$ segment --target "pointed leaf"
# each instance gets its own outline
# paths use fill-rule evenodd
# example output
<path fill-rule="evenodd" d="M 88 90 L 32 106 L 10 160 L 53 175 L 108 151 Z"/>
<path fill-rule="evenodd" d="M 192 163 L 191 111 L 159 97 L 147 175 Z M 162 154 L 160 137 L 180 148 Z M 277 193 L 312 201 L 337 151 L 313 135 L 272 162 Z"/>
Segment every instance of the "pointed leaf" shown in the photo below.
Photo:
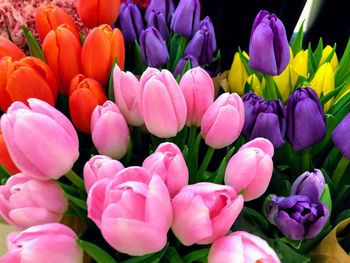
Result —
<path fill-rule="evenodd" d="M 22 25 L 22 29 L 28 45 L 31 55 L 35 57 L 39 58 L 45 62 L 46 62 L 44 55 L 41 48 L 39 44 L 33 35 L 30 31 L 26 26 Z"/>
<path fill-rule="evenodd" d="M 98 263 L 117 263 L 116 260 L 114 260 L 112 256 L 111 256 L 106 252 L 102 249 L 96 245 L 92 243 L 79 239 L 77 239 L 77 242 L 80 247 L 90 256 Z"/>

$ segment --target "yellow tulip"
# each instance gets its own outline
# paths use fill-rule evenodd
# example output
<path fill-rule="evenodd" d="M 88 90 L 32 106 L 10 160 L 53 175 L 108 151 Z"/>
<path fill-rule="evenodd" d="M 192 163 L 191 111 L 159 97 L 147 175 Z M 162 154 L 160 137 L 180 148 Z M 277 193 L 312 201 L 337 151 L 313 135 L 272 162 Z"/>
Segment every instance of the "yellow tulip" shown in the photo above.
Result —
<path fill-rule="evenodd" d="M 248 77 L 248 74 L 246 69 L 242 61 L 238 52 L 236 52 L 234 56 L 233 62 L 231 66 L 231 68 L 228 75 L 228 90 L 224 90 L 231 93 L 235 92 L 239 94 L 239 95 L 243 95 L 244 93 L 244 86 Z M 248 59 L 248 55 L 244 52 L 243 53 Z"/>
<path fill-rule="evenodd" d="M 342 90 L 338 95 L 335 100 L 334 104 L 338 103 L 340 100 L 342 98 L 350 92 L 350 84 L 348 85 L 344 88 Z"/>
<path fill-rule="evenodd" d="M 306 50 L 302 50 L 300 51 L 299 51 L 291 62 L 290 65 L 290 77 L 292 90 L 296 89 L 298 87 L 295 87 L 296 84 L 300 76 L 301 77 L 307 78 L 308 76 L 307 66 L 308 62 L 308 51 Z"/>
<path fill-rule="evenodd" d="M 289 96 L 292 91 L 291 89 L 290 72 L 290 65 L 288 65 L 286 69 L 279 75 L 278 76 L 274 76 L 274 80 L 279 91 L 279 92 L 281 95 L 283 102 L 285 102 L 288 100 Z"/>
<path fill-rule="evenodd" d="M 257 74 L 253 74 L 248 77 L 246 82 L 250 85 L 252 90 L 255 94 L 259 96 L 263 96 L 263 91 L 265 88 L 265 79 L 264 77 L 260 83 L 260 81 L 256 75 Z"/>
<path fill-rule="evenodd" d="M 321 66 L 325 61 L 332 51 L 334 49 L 331 46 L 327 45 L 323 50 L 319 65 Z M 338 64 L 338 59 L 336 54 L 335 51 L 330 62 L 330 66 L 331 65 L 334 72 L 337 68 L 339 63 Z"/>

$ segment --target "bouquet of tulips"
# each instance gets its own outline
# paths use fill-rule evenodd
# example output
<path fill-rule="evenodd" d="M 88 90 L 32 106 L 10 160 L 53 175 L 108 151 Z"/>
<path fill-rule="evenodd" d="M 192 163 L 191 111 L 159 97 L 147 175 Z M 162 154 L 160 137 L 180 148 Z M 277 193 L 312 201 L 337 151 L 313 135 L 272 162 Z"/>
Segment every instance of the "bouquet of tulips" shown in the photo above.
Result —
<path fill-rule="evenodd" d="M 130 1 L 108 0 L 101 1 L 77 0 L 73 5 L 79 17 L 71 17 L 64 8 L 49 2 L 35 8 L 33 29 L 28 21 L 21 22 L 21 30 L 27 42 L 26 49 L 21 49 L 11 41 L 11 30 L 7 30 L 8 37 L 0 36 L 0 219 L 14 230 L 9 235 L 0 232 L 0 239 L 6 239 L 8 249 L 0 258 L 0 263 L 165 262 L 175 263 L 206 262 L 213 263 L 236 262 L 348 262 L 350 258 L 350 205 L 350 53 L 350 41 L 339 61 L 336 52 L 336 46 L 324 46 L 321 38 L 317 47 L 304 49 L 303 27 L 289 43 L 282 20 L 262 9 L 253 22 L 248 53 L 239 49 L 234 56 L 231 69 L 221 73 L 219 49 L 216 44 L 214 27 L 209 17 L 202 18 L 200 0 L 180 0 L 177 5 L 171 0 Z"/>

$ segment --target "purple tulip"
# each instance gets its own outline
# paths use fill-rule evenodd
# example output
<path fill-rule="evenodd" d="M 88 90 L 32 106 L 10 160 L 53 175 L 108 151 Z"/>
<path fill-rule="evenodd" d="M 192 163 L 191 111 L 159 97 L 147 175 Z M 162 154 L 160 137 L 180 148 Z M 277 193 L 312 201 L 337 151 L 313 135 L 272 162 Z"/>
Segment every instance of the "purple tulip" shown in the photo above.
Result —
<path fill-rule="evenodd" d="M 134 4 L 131 0 L 127 0 L 126 2 L 121 4 L 120 19 L 120 23 L 121 29 L 123 33 L 124 39 L 127 44 L 131 44 L 135 42 L 143 29 L 144 29 L 144 26 L 141 14 L 139 9 L 136 4 Z"/>
<path fill-rule="evenodd" d="M 188 61 L 190 62 L 190 68 L 194 68 L 198 66 L 199 66 L 197 59 L 191 55 L 187 55 L 178 61 L 178 62 L 176 66 L 173 74 L 175 78 L 179 75 L 182 74 L 185 67 Z"/>
<path fill-rule="evenodd" d="M 173 0 L 151 0 L 150 3 L 147 8 L 145 14 L 145 19 L 148 20 L 151 12 L 153 11 L 151 10 L 161 11 L 159 12 L 163 13 L 166 18 L 167 22 L 170 22 L 175 9 L 174 6 Z"/>
<path fill-rule="evenodd" d="M 258 137 L 269 139 L 276 149 L 284 144 L 284 137 L 286 129 L 286 112 L 285 108 L 283 104 L 280 100 L 275 100 L 265 101 L 263 98 L 256 95 L 252 92 L 248 92 L 243 98 L 245 110 L 245 122 L 243 130 L 243 134 L 247 139 L 251 140 Z"/>
<path fill-rule="evenodd" d="M 249 63 L 250 67 L 255 70 L 270 75 L 280 75 L 288 65 L 290 58 L 289 46 L 284 26 L 282 22 L 277 18 L 275 14 L 271 14 L 267 11 L 263 10 L 259 12 L 254 21 L 250 37 L 249 50 L 249 54 L 250 58 Z"/>
<path fill-rule="evenodd" d="M 144 61 L 148 66 L 153 67 L 158 67 L 163 65 L 167 62 L 169 58 L 169 54 L 167 49 L 166 44 L 160 33 L 157 29 L 153 27 L 149 27 L 141 32 L 140 38 L 141 54 Z"/>
<path fill-rule="evenodd" d="M 200 22 L 200 0 L 180 0 L 180 1 L 173 15 L 171 22 L 171 29 L 176 33 L 185 37 L 190 37 L 198 30 Z"/>
<path fill-rule="evenodd" d="M 350 160 L 350 113 L 348 113 L 345 117 L 337 126 L 334 130 L 332 134 L 332 139 L 335 145 L 346 158 Z"/>
<path fill-rule="evenodd" d="M 169 30 L 167 24 L 165 15 L 160 11 L 158 10 L 153 10 L 150 12 L 150 16 L 149 14 L 147 22 L 148 27 L 154 26 L 161 34 L 164 40 L 167 40 L 169 37 Z"/>
<path fill-rule="evenodd" d="M 319 142 L 325 137 L 327 129 L 326 128 L 325 114 L 319 99 L 313 89 L 309 88 L 299 88 L 293 92 L 289 98 L 287 105 L 287 138 L 295 151 L 301 150 L 311 146 Z"/>
<path fill-rule="evenodd" d="M 315 203 L 319 202 L 320 199 L 323 193 L 325 186 L 325 179 L 320 169 L 316 169 L 312 172 L 305 172 L 296 179 L 292 185 L 291 190 L 291 195 L 304 195 L 308 197 L 309 197 L 310 201 Z"/>
<path fill-rule="evenodd" d="M 278 197 L 273 195 L 267 206 L 266 211 L 270 223 L 276 225 L 279 230 L 287 237 L 293 240 L 311 239 L 317 236 L 321 231 L 328 219 L 329 213 L 327 206 L 319 202 L 315 203 L 311 202 L 307 196 L 301 195 L 294 195 L 287 197 Z"/>

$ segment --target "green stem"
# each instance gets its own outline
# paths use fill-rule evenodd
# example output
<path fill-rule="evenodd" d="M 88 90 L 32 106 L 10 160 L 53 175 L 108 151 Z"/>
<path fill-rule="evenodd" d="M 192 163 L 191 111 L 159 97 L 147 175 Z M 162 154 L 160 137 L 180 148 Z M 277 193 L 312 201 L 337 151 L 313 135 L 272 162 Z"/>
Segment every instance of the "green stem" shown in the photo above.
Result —
<path fill-rule="evenodd" d="M 215 150 L 214 148 L 210 147 L 208 147 L 208 149 L 204 158 L 201 165 L 198 173 L 198 177 L 196 178 L 201 179 L 202 177 L 202 176 L 206 170 L 210 162 L 212 157 Z"/>
<path fill-rule="evenodd" d="M 130 161 L 132 156 L 133 148 L 133 142 L 131 138 L 130 138 L 128 146 L 127 154 L 125 160 L 126 166 L 129 166 Z"/>
<path fill-rule="evenodd" d="M 202 137 L 201 133 L 199 133 L 196 138 L 193 149 L 189 154 L 189 158 L 186 160 L 189 168 L 190 178 L 190 182 L 193 183 L 198 182 L 197 174 L 198 168 L 198 160 L 199 148 Z"/>
<path fill-rule="evenodd" d="M 304 149 L 302 153 L 302 165 L 303 171 L 310 171 L 311 161 L 310 157 L 310 153 L 309 149 Z"/>
<path fill-rule="evenodd" d="M 202 249 L 191 252 L 185 256 L 183 258 L 183 262 L 186 263 L 190 263 L 202 258 L 207 257 L 209 252 L 209 248 L 206 248 Z"/>
<path fill-rule="evenodd" d="M 343 156 L 342 157 L 339 162 L 332 176 L 332 180 L 335 191 L 339 186 L 339 182 L 340 183 L 343 176 L 349 164 L 349 160 Z"/>
<path fill-rule="evenodd" d="M 274 80 L 272 76 L 266 75 L 266 87 L 267 91 L 268 99 L 278 99 L 278 96 L 276 92 L 275 84 Z"/>
<path fill-rule="evenodd" d="M 190 130 L 187 143 L 189 150 L 190 154 L 192 151 L 193 145 L 195 141 L 196 136 L 197 128 L 196 126 L 192 126 L 191 125 Z"/>
<path fill-rule="evenodd" d="M 85 185 L 83 179 L 72 170 L 70 171 L 66 174 L 65 175 L 67 179 L 68 179 L 76 186 L 80 189 L 85 191 Z"/>

